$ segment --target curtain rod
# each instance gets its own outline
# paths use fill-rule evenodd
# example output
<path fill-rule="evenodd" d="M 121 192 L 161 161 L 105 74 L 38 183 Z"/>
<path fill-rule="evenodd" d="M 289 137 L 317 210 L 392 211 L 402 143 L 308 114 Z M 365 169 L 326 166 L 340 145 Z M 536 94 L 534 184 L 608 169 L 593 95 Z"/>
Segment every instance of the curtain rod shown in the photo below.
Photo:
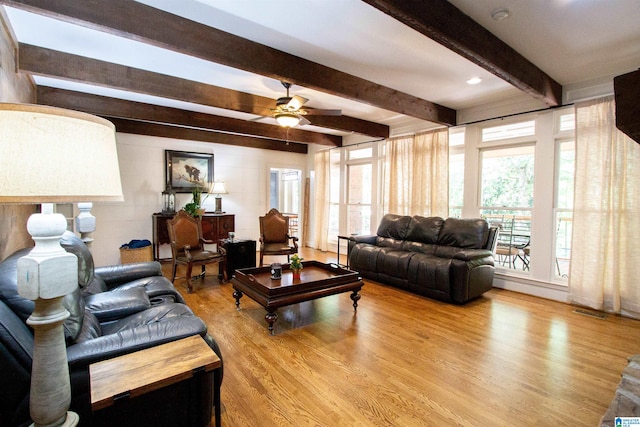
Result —
<path fill-rule="evenodd" d="M 522 112 L 505 115 L 496 117 L 467 122 L 458 124 L 451 127 L 464 126 L 485 122 L 495 120 L 502 120 L 506 118 L 514 117 L 522 115 L 529 114 L 546 111 L 551 111 L 557 109 L 568 107 L 574 105 L 574 102 L 569 104 L 564 104 L 556 106 L 543 108 Z"/>

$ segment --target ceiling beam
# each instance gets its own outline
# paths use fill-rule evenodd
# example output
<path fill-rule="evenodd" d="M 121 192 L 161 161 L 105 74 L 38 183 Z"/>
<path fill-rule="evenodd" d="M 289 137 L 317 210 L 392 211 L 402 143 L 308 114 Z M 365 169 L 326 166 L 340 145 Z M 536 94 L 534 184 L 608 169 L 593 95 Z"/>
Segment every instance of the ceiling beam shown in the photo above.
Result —
<path fill-rule="evenodd" d="M 261 123 L 162 106 L 113 98 L 44 86 L 38 86 L 37 91 L 37 102 L 41 104 L 81 111 L 96 115 L 150 122 L 164 123 L 231 133 L 255 136 L 286 141 L 306 143 L 313 143 L 337 147 L 342 146 L 342 136 L 332 135 L 293 128 L 288 130 L 280 126 Z"/>
<path fill-rule="evenodd" d="M 562 86 L 523 56 L 446 0 L 362 0 L 367 3 L 469 60 L 521 90 L 551 106 L 558 106 L 562 101 Z"/>
<path fill-rule="evenodd" d="M 279 140 L 268 139 L 197 129 L 154 123 L 142 122 L 114 117 L 102 116 L 106 119 L 114 123 L 117 132 L 169 138 L 213 143 L 254 148 L 288 152 L 304 154 L 308 154 L 308 145 L 292 142 L 287 143 Z"/>
<path fill-rule="evenodd" d="M 437 104 L 272 48 L 131 0 L 0 0 L 0 4 L 5 4 L 112 34 L 247 71 L 364 103 L 420 119 L 451 126 L 456 124 L 456 111 Z"/>
<path fill-rule="evenodd" d="M 65 80 L 92 84 L 187 102 L 263 116 L 271 116 L 275 100 L 265 97 L 198 82 L 80 56 L 21 43 L 19 45 L 17 62 L 19 71 L 31 74 L 59 78 Z M 356 132 L 371 136 L 385 138 L 389 136 L 389 126 L 347 116 L 308 116 L 308 120 L 315 125 L 315 117 L 323 117 L 323 127 L 349 132 Z"/>

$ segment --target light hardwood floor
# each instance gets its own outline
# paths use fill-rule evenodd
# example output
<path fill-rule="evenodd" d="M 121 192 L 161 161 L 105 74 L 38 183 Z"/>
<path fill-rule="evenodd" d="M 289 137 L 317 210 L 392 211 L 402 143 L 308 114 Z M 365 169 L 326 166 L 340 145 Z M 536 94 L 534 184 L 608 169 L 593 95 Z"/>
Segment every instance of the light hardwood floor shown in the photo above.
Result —
<path fill-rule="evenodd" d="M 630 354 L 640 353 L 640 321 L 608 315 L 604 320 L 574 313 L 576 307 L 512 292 L 496 289 L 463 306 L 443 303 L 366 280 L 356 314 L 347 293 L 279 309 L 279 319 L 275 324 L 276 336 L 269 336 L 264 318 L 265 310 L 246 296 L 242 298 L 241 311 L 236 310 L 231 283 L 220 284 L 214 276 L 194 284 L 194 294 L 187 294 L 184 278 L 174 282 L 195 313 L 204 319 L 223 352 L 225 372 L 222 387 L 222 425 L 228 426 L 596 426 L 608 407 Z M 335 254 L 303 249 L 300 254 L 306 259 L 335 262 Z M 164 265 L 166 275 L 171 267 Z"/>

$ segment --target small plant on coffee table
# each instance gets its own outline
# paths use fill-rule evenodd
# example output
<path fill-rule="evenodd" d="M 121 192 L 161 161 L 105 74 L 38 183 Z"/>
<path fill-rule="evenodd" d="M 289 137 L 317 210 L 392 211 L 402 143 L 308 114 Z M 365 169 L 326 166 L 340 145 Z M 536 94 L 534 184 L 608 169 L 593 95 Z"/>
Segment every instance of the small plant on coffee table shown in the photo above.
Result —
<path fill-rule="evenodd" d="M 298 278 L 300 277 L 300 273 L 303 268 L 303 266 L 302 262 L 303 258 L 300 258 L 298 254 L 294 254 L 291 256 L 290 263 L 290 270 L 292 271 L 294 278 Z"/>

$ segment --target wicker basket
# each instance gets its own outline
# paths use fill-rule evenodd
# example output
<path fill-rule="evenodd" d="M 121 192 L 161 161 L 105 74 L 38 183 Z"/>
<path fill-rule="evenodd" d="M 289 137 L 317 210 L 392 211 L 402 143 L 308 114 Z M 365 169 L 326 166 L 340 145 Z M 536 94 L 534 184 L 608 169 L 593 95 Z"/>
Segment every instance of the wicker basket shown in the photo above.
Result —
<path fill-rule="evenodd" d="M 121 247 L 120 249 L 121 263 L 124 264 L 129 263 L 144 262 L 153 261 L 153 255 L 152 246 L 150 245 L 142 247 L 138 248 L 131 248 Z"/>

